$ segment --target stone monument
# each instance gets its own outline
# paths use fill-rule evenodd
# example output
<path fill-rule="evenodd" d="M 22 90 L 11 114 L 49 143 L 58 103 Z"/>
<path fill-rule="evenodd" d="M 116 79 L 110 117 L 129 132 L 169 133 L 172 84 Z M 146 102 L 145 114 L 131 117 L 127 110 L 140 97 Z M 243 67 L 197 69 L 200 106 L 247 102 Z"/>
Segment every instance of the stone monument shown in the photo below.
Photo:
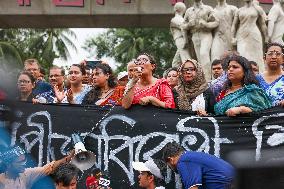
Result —
<path fill-rule="evenodd" d="M 232 39 L 232 36 L 231 29 L 234 17 L 238 9 L 237 7 L 230 5 L 227 4 L 226 0 L 217 0 L 217 5 L 214 10 L 216 18 L 218 19 L 220 24 L 219 25 L 213 32 L 213 40 L 211 50 L 211 61 L 218 59 L 223 55 L 225 51 L 232 50 L 233 48 L 231 43 Z"/>
<path fill-rule="evenodd" d="M 268 33 L 269 41 L 272 42 L 282 43 L 283 45 L 283 37 L 282 39 L 284 32 L 284 0 L 274 0 L 274 4 L 270 11 L 269 10 L 268 19 Z"/>
<path fill-rule="evenodd" d="M 268 42 L 267 27 L 265 23 L 264 12 L 262 8 L 251 0 L 244 0 L 245 5 L 238 10 L 234 18 L 232 28 L 232 32 L 233 36 L 232 43 L 237 46 L 237 50 L 240 54 L 240 55 L 245 57 L 251 61 L 255 61 L 259 66 L 260 72 L 264 72 L 263 53 L 263 41 Z M 262 37 L 262 36 L 264 36 L 264 41 Z"/>
<path fill-rule="evenodd" d="M 179 67 L 180 63 L 182 63 L 186 61 L 186 60 L 190 58 L 189 49 L 187 44 L 190 42 L 186 41 L 189 39 L 187 38 L 185 38 L 181 29 L 181 25 L 183 24 L 184 20 L 183 16 L 186 10 L 186 7 L 184 3 L 180 2 L 179 2 L 175 4 L 174 8 L 175 16 L 171 19 L 170 26 L 170 30 L 176 45 L 177 49 L 175 56 L 172 63 L 172 67 Z"/>
<path fill-rule="evenodd" d="M 210 81 L 211 75 L 211 68 L 210 51 L 212 44 L 213 37 L 212 36 L 212 30 L 218 26 L 219 22 L 217 18 L 215 17 L 213 8 L 207 5 L 203 5 L 202 0 L 194 0 L 193 7 L 188 8 L 186 12 L 184 17 L 185 21 L 183 25 L 181 26 L 184 31 L 185 29 L 184 35 L 189 33 L 193 36 L 191 37 L 194 47 L 197 58 L 201 65 L 205 74 L 206 79 Z"/>

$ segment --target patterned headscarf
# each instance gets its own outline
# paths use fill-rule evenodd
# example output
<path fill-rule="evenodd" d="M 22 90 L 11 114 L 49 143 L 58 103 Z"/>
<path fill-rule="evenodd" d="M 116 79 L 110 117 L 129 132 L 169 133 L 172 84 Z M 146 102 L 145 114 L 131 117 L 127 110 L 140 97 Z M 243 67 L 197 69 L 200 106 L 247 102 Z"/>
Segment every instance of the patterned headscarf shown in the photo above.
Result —
<path fill-rule="evenodd" d="M 193 63 L 196 69 L 196 77 L 190 82 L 185 82 L 183 77 L 182 74 L 179 74 L 178 83 L 178 84 L 175 88 L 179 96 L 178 97 L 178 106 L 180 110 L 191 110 L 191 105 L 192 103 L 198 95 L 202 94 L 208 87 L 208 85 L 206 81 L 205 76 L 200 64 L 195 60 L 191 59 L 189 59 L 183 63 L 179 68 L 178 71 L 181 73 L 181 71 L 186 63 L 189 62 Z"/>

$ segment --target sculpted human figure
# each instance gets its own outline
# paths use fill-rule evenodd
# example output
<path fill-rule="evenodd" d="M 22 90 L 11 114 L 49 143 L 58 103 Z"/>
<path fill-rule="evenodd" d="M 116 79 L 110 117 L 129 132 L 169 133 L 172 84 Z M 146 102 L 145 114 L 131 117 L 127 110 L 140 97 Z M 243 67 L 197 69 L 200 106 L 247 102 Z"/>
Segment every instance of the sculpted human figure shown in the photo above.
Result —
<path fill-rule="evenodd" d="M 190 58 L 189 50 L 188 46 L 185 46 L 185 44 L 189 42 L 187 42 L 188 39 L 183 36 L 180 25 L 183 24 L 184 20 L 183 16 L 186 10 L 186 7 L 184 3 L 180 2 L 179 2 L 175 4 L 174 9 L 175 15 L 171 20 L 170 26 L 170 30 L 171 32 L 176 45 L 177 49 L 175 56 L 172 63 L 172 67 L 178 67 L 181 62 L 185 62 L 186 60 Z"/>
<path fill-rule="evenodd" d="M 214 15 L 214 11 L 212 7 L 203 4 L 201 0 L 194 0 L 194 3 L 192 7 L 188 8 L 184 16 L 185 22 L 181 28 L 188 32 L 184 32 L 184 35 L 186 35 L 190 32 L 193 36 L 191 37 L 198 60 L 201 64 L 205 74 L 206 79 L 210 81 L 211 71 L 210 51 L 213 39 L 212 34 L 212 30 L 217 27 L 219 23 L 218 19 Z"/>
<path fill-rule="evenodd" d="M 225 51 L 232 50 L 232 46 L 231 42 L 232 36 L 231 29 L 233 21 L 235 14 L 238 9 L 237 7 L 230 5 L 227 4 L 226 0 L 217 0 L 217 5 L 214 10 L 215 11 L 215 15 L 218 19 L 220 24 L 219 25 L 214 31 L 213 34 L 213 40 L 211 50 L 211 60 L 221 59 L 220 58 L 224 53 Z"/>
<path fill-rule="evenodd" d="M 283 39 L 282 39 L 284 32 L 284 0 L 274 0 L 274 4 L 270 11 L 268 15 L 268 33 L 269 41 L 272 42 L 282 43 L 283 45 Z"/>
<path fill-rule="evenodd" d="M 259 66 L 261 73 L 264 69 L 263 56 L 263 43 L 262 34 L 264 37 L 264 42 L 268 42 L 267 28 L 265 22 L 265 20 L 262 8 L 251 0 L 244 0 L 245 5 L 238 10 L 234 18 L 232 28 L 232 32 L 233 36 L 232 43 L 237 46 L 237 50 L 240 54 L 240 55 L 245 57 L 251 61 L 255 61 Z"/>

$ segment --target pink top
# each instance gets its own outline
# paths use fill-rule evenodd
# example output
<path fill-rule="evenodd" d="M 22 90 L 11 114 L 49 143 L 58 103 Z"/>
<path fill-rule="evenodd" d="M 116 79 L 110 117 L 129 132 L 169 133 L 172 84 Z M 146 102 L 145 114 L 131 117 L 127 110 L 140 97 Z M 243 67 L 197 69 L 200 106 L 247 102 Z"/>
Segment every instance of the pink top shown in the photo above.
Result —
<path fill-rule="evenodd" d="M 174 98 L 173 95 L 172 90 L 168 83 L 165 79 L 158 79 L 155 84 L 155 85 L 149 87 L 145 89 L 141 89 L 135 85 L 134 90 L 134 97 L 132 103 L 133 104 L 139 104 L 139 100 L 144 97 L 149 96 L 153 96 L 160 100 L 160 101 L 165 102 L 165 107 L 168 108 L 175 108 Z"/>

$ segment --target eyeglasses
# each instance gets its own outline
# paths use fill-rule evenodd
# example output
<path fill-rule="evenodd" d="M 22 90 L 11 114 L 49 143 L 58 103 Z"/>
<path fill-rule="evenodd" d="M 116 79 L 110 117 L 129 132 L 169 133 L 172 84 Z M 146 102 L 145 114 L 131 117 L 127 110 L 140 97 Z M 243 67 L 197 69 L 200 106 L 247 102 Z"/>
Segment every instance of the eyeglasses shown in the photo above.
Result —
<path fill-rule="evenodd" d="M 34 71 L 33 72 L 40 70 L 35 68 L 29 68 L 31 69 L 26 69 L 26 71 L 30 72 Z"/>
<path fill-rule="evenodd" d="M 183 73 L 190 72 L 191 73 L 195 71 L 196 69 L 192 67 L 188 67 L 190 68 L 182 68 L 181 71 Z"/>
<path fill-rule="evenodd" d="M 82 72 L 76 71 L 69 71 L 68 75 L 69 74 L 70 75 L 74 74 L 77 75 L 81 73 Z"/>
<path fill-rule="evenodd" d="M 267 53 L 266 54 L 266 55 L 271 57 L 271 55 L 272 57 L 274 53 L 276 57 L 279 57 L 284 55 L 284 54 L 276 51 L 272 51 Z"/>
<path fill-rule="evenodd" d="M 25 80 L 20 80 L 16 83 L 19 84 L 26 84 L 31 83 L 31 81 Z"/>
<path fill-rule="evenodd" d="M 133 62 L 137 65 L 143 65 L 149 62 L 150 62 L 150 60 L 146 58 L 140 58 L 138 59 L 137 59 Z"/>
<path fill-rule="evenodd" d="M 57 78 L 61 76 L 63 75 L 59 75 L 55 74 L 56 75 L 49 75 L 49 79 L 50 78 L 54 77 Z"/>

